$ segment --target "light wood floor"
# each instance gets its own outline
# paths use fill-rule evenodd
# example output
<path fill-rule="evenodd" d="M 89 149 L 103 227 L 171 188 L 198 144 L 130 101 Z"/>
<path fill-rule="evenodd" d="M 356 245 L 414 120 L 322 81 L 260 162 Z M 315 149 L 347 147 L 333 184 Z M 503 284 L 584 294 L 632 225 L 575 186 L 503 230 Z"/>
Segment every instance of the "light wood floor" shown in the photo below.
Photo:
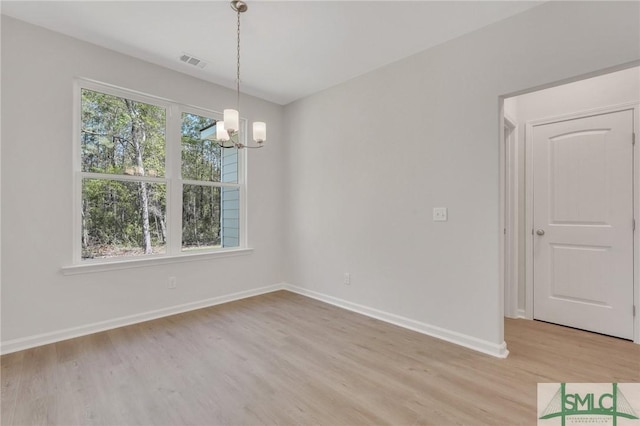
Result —
<path fill-rule="evenodd" d="M 536 423 L 536 382 L 640 382 L 640 346 L 630 342 L 543 323 L 523 320 L 507 320 L 505 327 L 510 357 L 502 361 L 470 350 L 337 308 L 302 296 L 282 291 L 6 355 L 0 359 L 2 370 L 1 425 L 49 424 L 54 425 L 207 425 L 310 424 L 333 425 L 387 424 L 400 425 L 425 424 L 511 425 Z"/>

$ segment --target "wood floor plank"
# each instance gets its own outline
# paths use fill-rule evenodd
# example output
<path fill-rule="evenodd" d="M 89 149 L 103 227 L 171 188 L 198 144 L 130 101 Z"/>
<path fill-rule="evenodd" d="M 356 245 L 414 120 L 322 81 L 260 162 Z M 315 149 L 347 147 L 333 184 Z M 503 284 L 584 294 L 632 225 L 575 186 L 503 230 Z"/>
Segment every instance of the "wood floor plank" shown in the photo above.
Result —
<path fill-rule="evenodd" d="M 14 423 L 20 424 L 22 418 L 29 418 L 29 424 L 40 425 L 50 424 L 50 414 L 55 408 L 51 400 L 56 391 L 55 381 L 53 376 L 56 366 L 55 345 L 46 345 L 24 352 L 20 383 L 14 415 Z"/>
<path fill-rule="evenodd" d="M 1 393 L 0 399 L 1 403 L 0 408 L 0 424 L 13 424 L 13 420 L 16 407 L 18 400 L 18 395 L 22 377 L 22 371 L 24 355 L 24 351 L 3 356 L 0 360 L 1 366 Z"/>
<path fill-rule="evenodd" d="M 506 320 L 505 334 L 510 352 L 509 359 L 499 359 L 288 292 L 281 291 L 1 356 L 2 372 L 1 420 L 3 425 L 247 425 L 270 424 L 293 425 L 383 425 L 496 425 L 535 424 L 537 382 L 640 382 L 640 344 L 535 321 Z"/>

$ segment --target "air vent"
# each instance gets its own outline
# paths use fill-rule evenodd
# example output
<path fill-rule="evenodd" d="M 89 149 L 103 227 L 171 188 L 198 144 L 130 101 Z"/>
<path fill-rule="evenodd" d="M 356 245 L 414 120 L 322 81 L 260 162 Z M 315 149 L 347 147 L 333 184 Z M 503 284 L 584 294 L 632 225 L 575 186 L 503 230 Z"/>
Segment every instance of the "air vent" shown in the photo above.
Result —
<path fill-rule="evenodd" d="M 183 53 L 180 57 L 179 59 L 183 62 L 190 65 L 195 66 L 202 69 L 203 68 L 207 65 L 204 61 L 186 53 Z"/>

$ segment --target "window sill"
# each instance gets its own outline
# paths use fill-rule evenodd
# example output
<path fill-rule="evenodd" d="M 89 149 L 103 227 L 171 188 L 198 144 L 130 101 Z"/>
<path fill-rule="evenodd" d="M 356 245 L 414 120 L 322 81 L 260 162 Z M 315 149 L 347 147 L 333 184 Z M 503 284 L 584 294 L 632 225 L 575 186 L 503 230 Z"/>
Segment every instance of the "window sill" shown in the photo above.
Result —
<path fill-rule="evenodd" d="M 125 269 L 187 262 L 209 260 L 247 255 L 253 252 L 253 248 L 241 248 L 237 249 L 213 252 L 193 253 L 172 256 L 168 255 L 112 261 L 88 261 L 82 264 L 61 267 L 61 271 L 63 275 L 74 275 Z"/>

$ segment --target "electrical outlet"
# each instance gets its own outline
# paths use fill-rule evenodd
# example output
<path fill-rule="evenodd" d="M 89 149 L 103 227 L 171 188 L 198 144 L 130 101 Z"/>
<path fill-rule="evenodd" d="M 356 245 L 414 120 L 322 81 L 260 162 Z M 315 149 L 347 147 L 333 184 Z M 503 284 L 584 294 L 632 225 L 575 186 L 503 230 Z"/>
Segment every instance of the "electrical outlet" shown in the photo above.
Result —
<path fill-rule="evenodd" d="M 433 221 L 447 221 L 448 219 L 447 208 L 445 207 L 435 207 L 437 208 L 433 208 Z"/>
<path fill-rule="evenodd" d="M 168 288 L 171 289 L 175 289 L 177 286 L 177 281 L 176 277 L 172 276 L 173 277 L 169 277 L 168 282 Z"/>
<path fill-rule="evenodd" d="M 350 273 L 346 272 L 348 273 L 344 273 L 343 283 L 346 285 L 350 285 L 351 284 L 351 280 Z"/>

